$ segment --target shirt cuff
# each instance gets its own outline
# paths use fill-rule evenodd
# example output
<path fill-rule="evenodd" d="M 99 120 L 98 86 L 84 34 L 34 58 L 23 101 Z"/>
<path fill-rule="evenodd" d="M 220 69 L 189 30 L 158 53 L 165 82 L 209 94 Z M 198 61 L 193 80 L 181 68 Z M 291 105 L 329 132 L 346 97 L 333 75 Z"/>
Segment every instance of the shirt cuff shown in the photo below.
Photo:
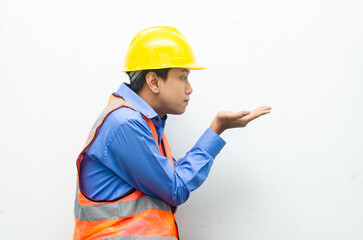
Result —
<path fill-rule="evenodd" d="M 196 144 L 207 152 L 214 158 L 216 157 L 218 153 L 219 153 L 226 143 L 219 135 L 209 128 L 208 128 L 199 139 Z"/>

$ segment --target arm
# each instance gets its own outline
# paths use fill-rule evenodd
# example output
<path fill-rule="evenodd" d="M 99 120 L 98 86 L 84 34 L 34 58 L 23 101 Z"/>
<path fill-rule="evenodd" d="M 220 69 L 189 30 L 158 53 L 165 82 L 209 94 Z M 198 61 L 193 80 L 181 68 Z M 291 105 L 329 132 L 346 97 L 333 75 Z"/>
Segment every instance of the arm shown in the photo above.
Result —
<path fill-rule="evenodd" d="M 103 160 L 103 163 L 131 186 L 153 197 L 161 199 L 172 205 L 180 205 L 188 199 L 190 192 L 196 189 L 203 183 L 207 176 L 213 163 L 215 157 L 223 147 L 225 143 L 218 135 L 209 129 L 204 133 L 192 149 L 182 158 L 176 162 L 175 169 L 167 158 L 160 155 L 158 148 L 152 136 L 151 132 L 147 123 L 140 119 L 131 119 L 119 126 L 114 131 L 107 142 Z"/>

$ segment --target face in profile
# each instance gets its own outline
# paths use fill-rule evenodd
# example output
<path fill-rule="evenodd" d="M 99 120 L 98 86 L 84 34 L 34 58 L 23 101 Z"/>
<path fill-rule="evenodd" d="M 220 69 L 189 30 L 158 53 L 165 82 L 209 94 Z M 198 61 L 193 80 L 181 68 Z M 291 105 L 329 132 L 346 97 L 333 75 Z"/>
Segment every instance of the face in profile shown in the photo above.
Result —
<path fill-rule="evenodd" d="M 193 91 L 188 79 L 189 74 L 190 70 L 186 68 L 174 68 L 169 70 L 166 81 L 161 81 L 160 86 L 160 91 L 159 95 L 161 103 L 163 109 L 166 114 L 180 114 L 184 113 L 188 104 L 190 97 L 190 95 Z"/>

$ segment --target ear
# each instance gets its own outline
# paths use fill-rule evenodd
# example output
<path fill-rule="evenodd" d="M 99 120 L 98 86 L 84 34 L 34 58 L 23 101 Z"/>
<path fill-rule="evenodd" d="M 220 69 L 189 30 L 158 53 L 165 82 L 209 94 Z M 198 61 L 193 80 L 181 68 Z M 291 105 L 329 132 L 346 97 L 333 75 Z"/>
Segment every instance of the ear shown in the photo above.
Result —
<path fill-rule="evenodd" d="M 155 74 L 157 73 L 152 72 L 148 72 L 146 76 L 145 77 L 146 83 L 151 91 L 155 94 L 158 94 L 160 91 L 160 78 Z"/>

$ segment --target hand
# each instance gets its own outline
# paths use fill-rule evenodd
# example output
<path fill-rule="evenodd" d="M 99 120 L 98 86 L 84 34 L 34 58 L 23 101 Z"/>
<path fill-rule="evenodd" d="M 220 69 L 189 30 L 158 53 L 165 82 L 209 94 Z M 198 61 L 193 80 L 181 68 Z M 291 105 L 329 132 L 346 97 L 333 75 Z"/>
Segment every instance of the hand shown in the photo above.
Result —
<path fill-rule="evenodd" d="M 269 106 L 263 106 L 251 111 L 242 111 L 234 113 L 235 112 L 225 111 L 219 112 L 216 116 L 211 125 L 210 128 L 218 134 L 220 135 L 221 133 L 227 129 L 231 128 L 244 127 L 251 121 L 265 114 L 270 113 L 271 107 Z"/>

